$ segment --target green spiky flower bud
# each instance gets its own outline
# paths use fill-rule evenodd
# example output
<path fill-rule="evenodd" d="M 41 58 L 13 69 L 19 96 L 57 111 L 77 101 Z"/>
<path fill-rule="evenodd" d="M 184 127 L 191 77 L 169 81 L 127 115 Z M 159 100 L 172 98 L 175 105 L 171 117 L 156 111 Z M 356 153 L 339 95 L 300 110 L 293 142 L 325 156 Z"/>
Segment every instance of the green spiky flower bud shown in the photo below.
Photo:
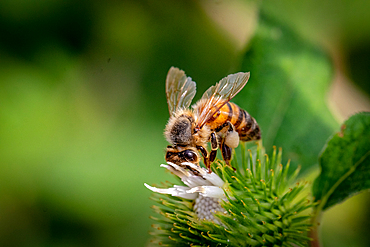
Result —
<path fill-rule="evenodd" d="M 174 164 L 161 165 L 180 178 L 184 185 L 175 185 L 168 183 L 169 188 L 157 188 L 144 184 L 156 194 L 152 197 L 158 204 L 152 207 L 158 215 L 151 218 L 154 220 L 151 244 L 165 246 L 307 246 L 310 239 L 306 236 L 310 228 L 310 210 L 313 204 L 308 198 L 307 183 L 295 181 L 299 171 L 299 168 L 290 176 L 288 172 L 289 162 L 284 168 L 281 164 L 281 148 L 277 154 L 275 147 L 271 160 L 264 153 L 264 148 L 258 148 L 255 152 L 245 151 L 243 145 L 242 150 L 241 166 L 238 166 L 236 156 L 233 160 L 232 164 L 235 170 L 219 160 L 213 164 L 213 173 L 208 173 L 206 169 L 194 165 L 190 163 L 183 163 L 181 167 Z"/>

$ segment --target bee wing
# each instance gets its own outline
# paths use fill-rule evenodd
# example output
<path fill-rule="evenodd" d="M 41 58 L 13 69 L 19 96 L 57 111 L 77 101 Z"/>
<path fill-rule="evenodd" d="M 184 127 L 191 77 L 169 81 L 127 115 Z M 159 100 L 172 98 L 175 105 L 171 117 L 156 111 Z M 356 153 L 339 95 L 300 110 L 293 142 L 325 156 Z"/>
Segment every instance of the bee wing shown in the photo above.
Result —
<path fill-rule="evenodd" d="M 197 126 L 199 129 L 202 128 L 207 121 L 224 105 L 232 99 L 235 95 L 239 93 L 249 80 L 250 74 L 249 72 L 244 73 L 240 72 L 238 73 L 229 75 L 221 80 L 213 86 L 208 89 L 203 95 L 201 100 L 204 100 L 205 102 L 201 108 L 202 109 L 197 109 L 197 115 L 198 117 L 197 122 Z"/>
<path fill-rule="evenodd" d="M 184 71 L 174 67 L 171 67 L 167 75 L 166 82 L 166 94 L 169 111 L 171 117 L 177 110 L 181 108 L 185 108 L 189 107 L 195 95 L 196 91 L 196 82 L 192 81 L 191 77 L 187 77 Z"/>

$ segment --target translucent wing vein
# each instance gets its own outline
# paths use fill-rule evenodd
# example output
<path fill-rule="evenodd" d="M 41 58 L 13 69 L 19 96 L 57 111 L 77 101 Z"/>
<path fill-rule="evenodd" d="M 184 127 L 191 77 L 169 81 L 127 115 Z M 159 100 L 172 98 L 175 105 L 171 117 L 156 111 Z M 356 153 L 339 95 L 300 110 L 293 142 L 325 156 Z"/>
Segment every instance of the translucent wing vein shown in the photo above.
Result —
<path fill-rule="evenodd" d="M 187 77 L 184 71 L 174 67 L 171 67 L 167 75 L 166 82 L 166 93 L 168 106 L 170 115 L 173 115 L 177 110 L 181 108 L 185 108 L 189 107 L 195 95 L 196 91 L 196 82 L 192 81 L 191 77 Z"/>
<path fill-rule="evenodd" d="M 225 104 L 231 100 L 235 95 L 239 93 L 241 89 L 245 86 L 248 81 L 250 76 L 249 72 L 244 73 L 240 72 L 238 73 L 229 75 L 221 80 L 213 86 L 208 89 L 203 95 L 201 100 L 203 100 L 203 107 L 197 109 L 197 115 L 199 116 L 197 122 L 197 126 L 199 129 L 203 127 L 206 122 Z"/>

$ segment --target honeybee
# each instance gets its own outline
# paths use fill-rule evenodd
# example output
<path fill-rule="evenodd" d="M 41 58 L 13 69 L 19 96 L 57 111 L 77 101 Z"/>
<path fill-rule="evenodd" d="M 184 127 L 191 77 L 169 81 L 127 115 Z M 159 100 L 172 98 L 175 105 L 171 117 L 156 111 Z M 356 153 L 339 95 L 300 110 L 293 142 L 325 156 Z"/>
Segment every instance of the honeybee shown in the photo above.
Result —
<path fill-rule="evenodd" d="M 196 84 L 191 78 L 186 76 L 184 71 L 174 67 L 171 67 L 167 75 L 166 82 L 166 95 L 170 117 L 165 128 L 164 134 L 167 140 L 171 145 L 167 146 L 166 154 L 165 158 L 167 162 L 171 162 L 180 165 L 184 162 L 188 162 L 199 165 L 200 159 L 199 151 L 203 157 L 203 161 L 209 172 L 211 172 L 211 163 L 215 160 L 218 148 L 221 149 L 222 156 L 227 165 L 230 165 L 230 161 L 232 157 L 232 149 L 237 147 L 240 141 L 244 142 L 261 139 L 261 134 L 260 129 L 255 119 L 249 115 L 246 111 L 230 101 L 235 95 L 239 93 L 246 84 L 250 76 L 250 72 L 244 73 L 240 72 L 235 74 L 228 75 L 206 91 L 198 102 L 189 109 L 189 107 L 196 92 Z M 207 151 L 208 142 L 210 143 L 211 151 Z"/>

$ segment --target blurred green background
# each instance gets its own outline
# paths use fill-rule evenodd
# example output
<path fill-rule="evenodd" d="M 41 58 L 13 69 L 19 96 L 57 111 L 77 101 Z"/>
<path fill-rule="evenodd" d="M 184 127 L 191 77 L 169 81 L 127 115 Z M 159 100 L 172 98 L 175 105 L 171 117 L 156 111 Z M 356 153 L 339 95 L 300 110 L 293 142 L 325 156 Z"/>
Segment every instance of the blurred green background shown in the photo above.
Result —
<path fill-rule="evenodd" d="M 167 144 L 162 133 L 168 117 L 164 86 L 166 74 L 170 66 L 180 67 L 197 82 L 198 97 L 210 86 L 228 74 L 239 70 L 243 55 L 258 23 L 258 14 L 261 10 L 285 24 L 305 40 L 326 51 L 333 64 L 333 84 L 328 91 L 323 93 L 336 121 L 332 126 L 335 131 L 341 121 L 356 111 L 369 109 L 370 77 L 370 28 L 369 1 L 266 1 L 262 2 L 244 1 L 184 1 L 79 1 L 65 0 L 45 1 L 1 0 L 0 6 L 0 246 L 145 246 L 149 237 L 151 208 L 150 193 L 144 186 L 144 182 L 151 184 L 171 179 L 159 166 L 164 160 L 164 151 Z M 325 213 L 322 228 L 324 246 L 369 246 L 369 236 L 364 236 L 370 229 L 368 221 L 370 200 L 368 194 L 362 194 Z M 236 99 L 237 103 L 247 110 L 248 100 Z M 258 77 L 253 80 L 253 69 L 250 83 L 258 84 Z M 319 151 L 324 143 L 317 143 Z"/>

